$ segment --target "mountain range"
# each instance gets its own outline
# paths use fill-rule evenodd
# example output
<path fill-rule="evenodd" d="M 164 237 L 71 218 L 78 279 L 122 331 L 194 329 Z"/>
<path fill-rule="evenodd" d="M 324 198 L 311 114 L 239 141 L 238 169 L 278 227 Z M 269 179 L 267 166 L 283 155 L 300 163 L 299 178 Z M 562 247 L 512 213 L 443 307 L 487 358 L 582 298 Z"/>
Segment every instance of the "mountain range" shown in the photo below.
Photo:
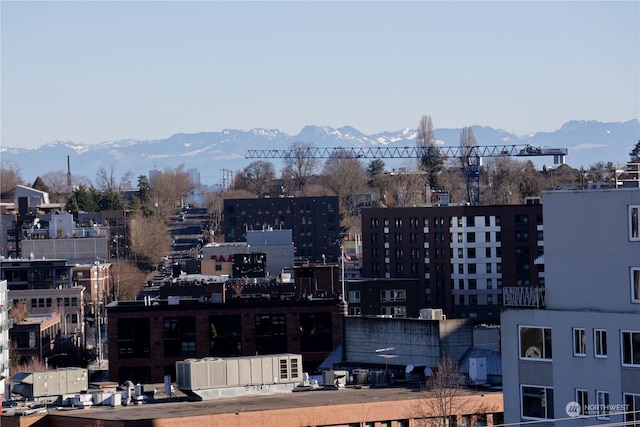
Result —
<path fill-rule="evenodd" d="M 67 170 L 67 156 L 71 157 L 71 174 L 85 176 L 93 181 L 97 169 L 114 167 L 116 174 L 123 174 L 129 170 L 136 175 L 148 175 L 150 170 L 176 167 L 181 164 L 186 168 L 196 168 L 200 171 L 202 184 L 220 184 L 223 179 L 223 170 L 239 171 L 255 160 L 245 159 L 248 150 L 277 149 L 287 149 L 296 141 L 311 143 L 317 147 L 413 147 L 416 143 L 416 129 L 409 129 L 366 135 L 351 126 L 336 128 L 324 126 L 306 126 L 296 135 L 289 135 L 276 129 L 252 129 L 247 131 L 228 129 L 217 132 L 179 133 L 162 140 L 131 140 L 109 141 L 90 145 L 69 141 L 57 141 L 32 149 L 1 147 L 0 151 L 3 161 L 13 161 L 19 166 L 23 177 L 28 184 L 38 176 L 51 171 Z M 524 145 L 529 144 L 540 147 L 568 148 L 566 163 L 573 167 L 588 167 L 600 161 L 622 165 L 628 161 L 630 152 L 640 139 L 640 118 L 623 122 L 569 121 L 553 132 L 537 132 L 526 135 L 519 135 L 507 131 L 486 126 L 473 126 L 473 132 L 479 146 L 498 145 Z M 461 128 L 435 128 L 434 132 L 438 142 L 445 146 L 459 146 Z M 544 164 L 551 165 L 553 159 L 545 157 L 531 157 L 536 167 L 541 168 Z M 384 159 L 387 169 L 407 163 L 408 159 Z M 281 166 L 276 159 L 263 159 L 273 162 L 278 172 Z"/>

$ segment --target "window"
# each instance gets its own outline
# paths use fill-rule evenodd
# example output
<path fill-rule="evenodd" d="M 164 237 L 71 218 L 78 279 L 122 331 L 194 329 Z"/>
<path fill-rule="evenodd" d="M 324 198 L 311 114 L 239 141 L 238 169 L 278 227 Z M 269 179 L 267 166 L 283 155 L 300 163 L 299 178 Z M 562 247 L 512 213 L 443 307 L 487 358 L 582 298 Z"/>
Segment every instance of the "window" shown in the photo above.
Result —
<path fill-rule="evenodd" d="M 380 294 L 381 302 L 387 302 L 406 301 L 406 290 L 382 290 Z"/>
<path fill-rule="evenodd" d="M 530 386 L 521 386 L 521 402 L 522 418 L 533 419 L 554 419 L 553 396 L 553 389 L 548 387 Z"/>
<path fill-rule="evenodd" d="M 388 315 L 396 317 L 406 317 L 406 307 L 404 306 L 383 306 L 385 307 L 381 307 L 380 315 Z"/>
<path fill-rule="evenodd" d="M 259 354 L 278 353 L 285 353 L 287 350 L 287 339 L 286 314 L 255 314 L 255 340 L 256 350 Z"/>
<path fill-rule="evenodd" d="M 117 340 L 118 354 L 120 358 L 150 358 L 150 323 L 148 318 L 144 319 L 123 318 L 117 320 Z"/>
<path fill-rule="evenodd" d="M 577 402 L 580 409 L 580 415 L 588 415 L 588 390 L 576 389 L 575 392 L 575 401 Z"/>
<path fill-rule="evenodd" d="M 242 349 L 240 335 L 241 335 L 240 326 L 240 315 L 221 315 L 219 316 L 209 316 L 209 355 L 216 356 L 232 356 L 240 354 Z"/>
<path fill-rule="evenodd" d="M 185 356 L 196 356 L 195 323 L 195 317 L 173 317 L 171 318 L 164 318 L 163 323 L 164 353 L 166 357 Z"/>
<path fill-rule="evenodd" d="M 605 391 L 596 391 L 597 404 L 596 411 L 596 415 L 597 419 L 605 420 L 609 420 L 609 393 Z"/>
<path fill-rule="evenodd" d="M 348 313 L 350 316 L 360 316 L 361 314 L 361 307 L 349 307 L 348 310 L 349 310 Z"/>
<path fill-rule="evenodd" d="M 586 330 L 579 328 L 573 328 L 573 340 L 574 356 L 586 356 Z"/>
<path fill-rule="evenodd" d="M 631 294 L 632 292 L 631 299 L 632 303 L 640 303 L 640 267 L 631 268 Z"/>
<path fill-rule="evenodd" d="M 632 331 L 621 331 L 622 353 L 622 364 L 625 366 L 640 366 L 640 332 Z"/>
<path fill-rule="evenodd" d="M 631 427 L 640 427 L 640 394 L 630 394 L 624 393 L 624 401 L 626 414 L 625 416 L 626 426 Z"/>
<path fill-rule="evenodd" d="M 332 328 L 331 313 L 325 312 L 323 313 L 299 313 L 299 317 L 298 324 L 300 332 L 300 351 L 305 352 L 313 352 L 330 351 L 333 349 L 332 342 Z"/>
<path fill-rule="evenodd" d="M 348 296 L 348 302 L 351 303 L 360 303 L 360 291 L 358 290 L 354 291 L 349 291 Z"/>
<path fill-rule="evenodd" d="M 640 205 L 629 205 L 629 211 L 628 215 L 629 219 L 629 241 L 640 241 L 640 232 L 639 217 Z"/>
<path fill-rule="evenodd" d="M 519 326 L 520 350 L 520 359 L 529 359 L 552 360 L 552 351 L 551 328 L 526 326 Z"/>
<path fill-rule="evenodd" d="M 606 358 L 608 353 L 607 352 L 607 339 L 606 330 L 600 329 L 594 329 L 594 353 L 595 357 L 600 358 Z"/>

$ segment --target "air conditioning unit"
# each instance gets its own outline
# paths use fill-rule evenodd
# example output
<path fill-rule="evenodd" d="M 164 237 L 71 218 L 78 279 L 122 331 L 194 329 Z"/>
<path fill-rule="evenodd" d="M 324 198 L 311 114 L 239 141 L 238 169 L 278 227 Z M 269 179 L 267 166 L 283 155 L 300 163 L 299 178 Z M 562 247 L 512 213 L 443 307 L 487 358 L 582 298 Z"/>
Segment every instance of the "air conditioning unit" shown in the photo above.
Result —
<path fill-rule="evenodd" d="M 419 318 L 423 320 L 444 320 L 447 318 L 446 317 L 443 313 L 442 309 L 433 309 L 429 308 L 427 309 L 420 309 L 419 314 Z"/>

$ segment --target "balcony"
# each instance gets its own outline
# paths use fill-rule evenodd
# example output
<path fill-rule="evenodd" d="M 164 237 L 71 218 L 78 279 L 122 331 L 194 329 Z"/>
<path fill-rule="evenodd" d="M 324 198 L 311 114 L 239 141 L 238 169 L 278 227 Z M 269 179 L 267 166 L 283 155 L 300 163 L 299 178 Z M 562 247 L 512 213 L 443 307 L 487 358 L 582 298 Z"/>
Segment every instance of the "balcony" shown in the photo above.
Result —
<path fill-rule="evenodd" d="M 502 287 L 503 295 L 503 307 L 538 308 L 546 308 L 546 295 L 545 288 L 540 286 L 519 286 L 517 287 Z"/>

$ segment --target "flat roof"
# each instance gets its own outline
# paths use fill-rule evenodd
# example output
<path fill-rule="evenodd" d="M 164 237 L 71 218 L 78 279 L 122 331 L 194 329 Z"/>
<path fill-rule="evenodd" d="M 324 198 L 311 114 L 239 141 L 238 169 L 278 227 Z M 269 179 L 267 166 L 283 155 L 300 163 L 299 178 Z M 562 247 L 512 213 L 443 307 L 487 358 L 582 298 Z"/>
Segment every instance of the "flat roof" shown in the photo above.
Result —
<path fill-rule="evenodd" d="M 323 389 L 310 391 L 223 398 L 201 401 L 187 401 L 179 399 L 157 399 L 155 403 L 147 403 L 113 408 L 109 406 L 94 406 L 83 409 L 62 409 L 58 411 L 50 411 L 49 415 L 79 418 L 87 418 L 107 421 L 112 420 L 127 421 L 205 416 L 209 415 L 271 410 L 344 404 L 358 404 L 372 402 L 388 402 L 417 399 L 430 396 L 428 392 L 422 392 L 418 386 L 408 384 L 403 386 L 375 387 L 366 387 L 358 388 L 350 386 L 340 390 L 332 389 Z M 497 394 L 502 395 L 501 391 L 474 390 L 464 389 L 460 395 L 486 395 Z M 157 388 L 162 391 L 162 384 Z"/>

